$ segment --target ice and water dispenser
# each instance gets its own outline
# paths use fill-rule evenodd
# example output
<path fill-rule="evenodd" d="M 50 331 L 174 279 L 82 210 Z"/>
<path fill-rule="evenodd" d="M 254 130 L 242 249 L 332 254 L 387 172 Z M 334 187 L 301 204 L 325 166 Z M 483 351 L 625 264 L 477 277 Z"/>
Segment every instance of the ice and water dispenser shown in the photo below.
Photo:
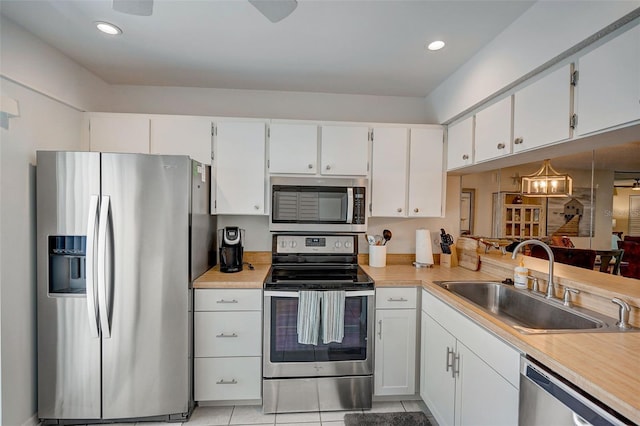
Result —
<path fill-rule="evenodd" d="M 49 295 L 84 295 L 86 291 L 86 236 L 49 236 L 48 246 L 49 270 Z"/>

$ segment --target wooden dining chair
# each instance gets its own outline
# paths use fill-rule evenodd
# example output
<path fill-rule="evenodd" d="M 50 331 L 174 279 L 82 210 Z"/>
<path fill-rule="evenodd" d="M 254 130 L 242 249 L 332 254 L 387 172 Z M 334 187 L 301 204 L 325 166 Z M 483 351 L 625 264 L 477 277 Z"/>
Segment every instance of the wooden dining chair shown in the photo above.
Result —
<path fill-rule="evenodd" d="M 614 275 L 619 275 L 620 266 L 624 253 L 624 249 L 619 249 L 615 250 L 597 250 L 596 254 L 600 256 L 601 262 L 599 267 L 599 271 L 602 272 L 610 273 Z"/>

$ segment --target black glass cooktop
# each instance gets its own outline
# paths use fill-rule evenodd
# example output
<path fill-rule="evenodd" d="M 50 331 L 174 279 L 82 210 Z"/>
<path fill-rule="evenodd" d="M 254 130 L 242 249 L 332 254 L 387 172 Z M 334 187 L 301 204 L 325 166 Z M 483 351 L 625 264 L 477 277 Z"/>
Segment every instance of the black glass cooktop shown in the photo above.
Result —
<path fill-rule="evenodd" d="M 364 288 L 373 287 L 373 282 L 369 276 L 357 265 L 278 265 L 272 267 L 265 281 L 265 288 L 284 287 L 290 287 L 295 286 L 299 288 L 336 288 L 349 287 Z"/>

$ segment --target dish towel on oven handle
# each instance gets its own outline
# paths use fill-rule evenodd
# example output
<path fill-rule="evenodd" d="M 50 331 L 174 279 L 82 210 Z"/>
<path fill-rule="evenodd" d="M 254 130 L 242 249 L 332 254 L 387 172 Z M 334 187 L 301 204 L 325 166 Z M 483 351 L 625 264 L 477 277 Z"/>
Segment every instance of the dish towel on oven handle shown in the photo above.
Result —
<path fill-rule="evenodd" d="M 323 343 L 326 344 L 333 342 L 342 343 L 344 335 L 345 307 L 345 291 L 323 291 L 322 308 L 322 324 L 323 322 L 322 339 Z"/>
<path fill-rule="evenodd" d="M 321 292 L 311 291 L 299 291 L 297 326 L 298 343 L 305 344 L 317 345 L 319 334 L 320 308 L 320 303 L 322 296 Z"/>

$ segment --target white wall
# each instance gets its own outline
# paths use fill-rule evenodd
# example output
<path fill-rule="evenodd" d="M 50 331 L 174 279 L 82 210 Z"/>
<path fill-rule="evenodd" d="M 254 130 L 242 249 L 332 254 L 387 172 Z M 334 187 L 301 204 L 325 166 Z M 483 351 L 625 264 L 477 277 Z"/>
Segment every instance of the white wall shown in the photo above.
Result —
<path fill-rule="evenodd" d="M 461 67 L 427 97 L 428 107 L 439 124 L 445 122 L 473 106 L 579 43 L 640 6 L 640 0 L 619 1 L 607 0 L 596 1 L 538 1 L 469 61 Z"/>
<path fill-rule="evenodd" d="M 285 119 L 392 122 L 421 124 L 434 122 L 427 116 L 425 99 L 421 97 L 398 97 L 273 91 L 167 87 L 113 85 L 110 91 L 111 106 L 109 112 L 146 113 L 266 118 Z"/>
<path fill-rule="evenodd" d="M 0 213 L 0 255 L 2 267 L 0 271 L 0 323 L 1 329 L 0 352 L 2 391 L 2 416 L 0 423 L 4 425 L 20 425 L 32 423 L 37 410 L 36 391 L 36 297 L 35 196 L 35 150 L 77 150 L 80 146 L 80 126 L 82 114 L 76 110 L 9 81 L 0 79 L 0 91 L 19 101 L 20 117 L 11 119 L 8 130 L 2 130 L 0 144 L 0 192 L 1 198 Z"/>
<path fill-rule="evenodd" d="M 0 16 L 0 29 L 2 42 L 0 52 L 0 63 L 2 76 L 40 93 L 81 110 L 99 110 L 107 107 L 109 102 L 108 93 L 109 86 L 103 81 L 76 63 L 56 49 L 52 47 L 3 16 Z"/>

